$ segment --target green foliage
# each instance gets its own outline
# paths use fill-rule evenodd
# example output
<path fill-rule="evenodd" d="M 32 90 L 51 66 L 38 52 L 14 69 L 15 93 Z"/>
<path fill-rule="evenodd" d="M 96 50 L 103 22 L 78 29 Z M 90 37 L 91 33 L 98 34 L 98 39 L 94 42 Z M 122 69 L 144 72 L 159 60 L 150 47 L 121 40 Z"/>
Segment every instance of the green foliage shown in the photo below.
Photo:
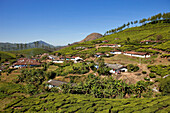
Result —
<path fill-rule="evenodd" d="M 170 41 L 166 41 L 165 43 L 159 44 L 153 47 L 153 48 L 158 49 L 165 51 L 166 51 L 170 52 Z M 170 37 L 168 37 L 169 38 L 170 40 Z"/>
<path fill-rule="evenodd" d="M 161 58 L 166 58 L 164 57 L 169 58 L 170 56 L 170 54 L 163 54 L 162 53 Z"/>
<path fill-rule="evenodd" d="M 85 63 L 78 63 L 74 64 L 67 63 L 63 64 L 63 66 L 60 66 L 60 67 L 56 69 L 55 74 L 56 72 L 56 76 L 64 76 L 68 74 L 84 74 L 88 72 L 89 72 L 89 66 Z"/>
<path fill-rule="evenodd" d="M 127 67 L 128 71 L 131 72 L 135 72 L 139 70 L 139 67 L 132 64 L 128 64 Z"/>
<path fill-rule="evenodd" d="M 45 91 L 45 86 L 44 88 L 43 82 L 50 79 L 55 77 L 55 73 L 53 72 L 44 72 L 43 69 L 25 69 L 21 71 L 21 75 L 18 75 L 17 82 L 25 83 L 26 85 L 25 84 L 26 93 L 33 95 L 33 94 L 37 94 L 41 92 Z"/>
<path fill-rule="evenodd" d="M 147 72 L 146 71 L 142 71 L 142 74 L 147 74 Z"/>
<path fill-rule="evenodd" d="M 26 98 L 22 97 L 17 99 L 13 102 L 9 104 L 7 104 L 4 110 L 4 112 L 54 112 L 75 112 L 79 113 L 86 112 L 96 112 L 107 113 L 111 112 L 114 113 L 121 112 L 125 113 L 132 112 L 165 112 L 165 113 L 170 111 L 169 107 L 170 105 L 170 98 L 169 96 L 165 96 L 153 98 L 131 99 L 107 99 L 93 98 L 92 96 L 86 95 L 76 95 L 70 94 L 50 93 L 45 93 L 47 94 L 42 94 L 38 96 L 30 97 Z"/>
<path fill-rule="evenodd" d="M 149 73 L 150 78 L 156 78 L 156 75 L 153 73 Z"/>
<path fill-rule="evenodd" d="M 24 93 L 26 91 L 23 85 L 11 83 L 4 83 L 2 84 L 1 82 L 0 89 L 0 99 L 7 97 L 15 93 Z"/>
<path fill-rule="evenodd" d="M 149 81 L 150 81 L 150 78 L 144 77 L 144 80 Z"/>
<path fill-rule="evenodd" d="M 170 95 L 170 77 L 169 76 L 167 77 L 162 79 L 159 85 L 160 89 L 160 90 L 162 93 L 162 95 Z"/>
<path fill-rule="evenodd" d="M 146 52 L 156 54 L 161 53 L 159 52 L 154 50 L 146 49 L 139 49 L 135 51 L 140 52 Z"/>
<path fill-rule="evenodd" d="M 27 57 L 29 57 L 41 54 L 50 52 L 44 49 L 36 48 L 31 48 L 33 49 L 28 49 L 15 51 L 11 51 L 11 53 L 16 54 L 21 54 Z"/>
<path fill-rule="evenodd" d="M 16 57 L 16 55 L 8 52 L 0 51 L 0 61 L 2 61 L 4 59 L 8 60 L 13 59 L 17 58 Z"/>
<path fill-rule="evenodd" d="M 93 75 L 94 74 L 89 74 L 87 78 L 85 78 L 83 82 L 78 83 L 77 85 L 73 86 L 70 84 L 65 84 L 61 86 L 62 92 L 64 93 L 81 94 L 90 94 L 95 97 L 100 98 L 124 98 L 126 94 L 132 94 L 139 95 L 136 97 L 141 97 L 140 95 L 145 91 L 149 90 L 149 87 L 147 87 L 151 84 L 148 82 L 140 81 L 135 85 L 129 85 L 119 80 L 120 81 L 115 80 L 111 77 L 106 78 L 102 79 Z"/>
<path fill-rule="evenodd" d="M 99 67 L 97 70 L 97 71 L 99 74 L 100 75 L 110 75 L 110 72 L 108 72 L 112 69 L 106 67 L 104 63 L 104 58 L 103 60 L 100 56 L 97 60 Z"/>
<path fill-rule="evenodd" d="M 162 76 L 162 77 L 166 75 L 170 74 L 170 66 L 168 65 L 148 65 L 147 67 L 149 68 L 152 73 L 156 73 L 158 75 Z"/>

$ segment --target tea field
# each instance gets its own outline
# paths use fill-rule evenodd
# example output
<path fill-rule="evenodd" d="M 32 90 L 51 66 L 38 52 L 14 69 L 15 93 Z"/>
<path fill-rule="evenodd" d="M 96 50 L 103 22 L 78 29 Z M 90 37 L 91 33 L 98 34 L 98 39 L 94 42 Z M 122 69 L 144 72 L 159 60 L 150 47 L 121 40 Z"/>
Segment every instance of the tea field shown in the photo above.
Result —
<path fill-rule="evenodd" d="M 68 113 L 90 113 L 94 112 L 107 113 L 118 113 L 116 112 L 123 113 L 150 113 L 154 112 L 159 113 L 166 113 L 170 112 L 170 96 L 164 96 L 153 98 L 138 98 L 120 99 L 116 99 L 96 98 L 91 97 L 93 96 L 85 95 L 66 94 L 54 93 L 45 93 L 47 94 L 42 94 L 37 96 L 33 96 L 26 98 L 22 96 L 18 98 L 9 104 L 5 105 L 7 106 L 0 112 L 12 112 L 16 113 L 23 112 L 47 112 Z"/>

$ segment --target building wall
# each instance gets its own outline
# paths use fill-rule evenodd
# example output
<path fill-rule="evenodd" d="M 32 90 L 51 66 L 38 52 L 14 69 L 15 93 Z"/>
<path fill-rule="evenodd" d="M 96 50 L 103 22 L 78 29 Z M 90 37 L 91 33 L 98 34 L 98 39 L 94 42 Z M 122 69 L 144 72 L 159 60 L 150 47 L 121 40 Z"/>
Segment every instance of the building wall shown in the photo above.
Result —
<path fill-rule="evenodd" d="M 65 61 L 53 61 L 53 63 L 63 63 Z"/>
<path fill-rule="evenodd" d="M 132 54 L 124 53 L 124 55 L 136 57 L 145 58 L 149 58 L 151 56 L 149 55 L 140 55 Z"/>
<path fill-rule="evenodd" d="M 123 52 L 109 52 L 112 54 L 121 54 Z"/>

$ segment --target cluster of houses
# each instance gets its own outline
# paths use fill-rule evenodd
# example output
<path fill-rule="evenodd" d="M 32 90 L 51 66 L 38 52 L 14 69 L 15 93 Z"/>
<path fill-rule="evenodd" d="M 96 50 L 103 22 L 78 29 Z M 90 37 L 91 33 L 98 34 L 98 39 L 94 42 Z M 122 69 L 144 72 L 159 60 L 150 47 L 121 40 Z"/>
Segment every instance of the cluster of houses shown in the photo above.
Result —
<path fill-rule="evenodd" d="M 80 57 L 75 56 L 69 57 L 68 56 L 64 57 L 60 56 L 62 57 L 51 55 L 49 55 L 48 58 L 51 59 L 53 63 L 63 63 L 65 59 L 66 60 L 68 60 L 66 61 L 70 60 L 74 62 L 74 63 L 78 63 L 83 62 L 83 59 Z"/>
<path fill-rule="evenodd" d="M 25 58 L 21 58 L 17 60 L 18 61 L 14 63 L 10 68 L 21 68 L 30 66 L 30 67 L 34 66 L 38 66 L 42 64 L 38 62 L 34 59 Z"/>
<path fill-rule="evenodd" d="M 113 55 L 117 54 L 121 54 L 134 57 L 147 58 L 151 57 L 149 56 L 151 55 L 147 52 L 134 52 L 132 51 L 122 52 L 118 50 L 113 50 L 115 51 L 110 51 L 110 54 L 115 54 Z"/>

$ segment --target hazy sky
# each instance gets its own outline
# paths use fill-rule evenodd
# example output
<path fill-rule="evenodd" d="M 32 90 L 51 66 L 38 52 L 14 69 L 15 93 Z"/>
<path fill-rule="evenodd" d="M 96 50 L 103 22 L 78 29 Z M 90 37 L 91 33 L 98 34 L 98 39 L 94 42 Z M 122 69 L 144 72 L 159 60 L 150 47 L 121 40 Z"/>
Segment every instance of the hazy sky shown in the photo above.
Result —
<path fill-rule="evenodd" d="M 43 40 L 51 44 L 56 45 L 63 45 L 84 39 L 87 35 L 91 33 L 96 32 L 103 34 L 108 30 L 119 26 L 130 21 L 138 20 L 143 18 L 147 18 L 158 13 L 169 12 L 170 10 L 170 0 L 0 0 L 0 42 L 21 42 L 25 43 L 39 40 Z"/>

